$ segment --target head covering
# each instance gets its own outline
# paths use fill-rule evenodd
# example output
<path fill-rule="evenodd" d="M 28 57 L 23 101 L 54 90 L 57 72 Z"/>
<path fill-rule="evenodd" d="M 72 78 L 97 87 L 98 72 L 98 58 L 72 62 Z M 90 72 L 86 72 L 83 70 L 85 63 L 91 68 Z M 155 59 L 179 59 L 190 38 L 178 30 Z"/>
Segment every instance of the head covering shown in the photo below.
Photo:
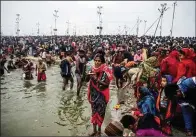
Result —
<path fill-rule="evenodd" d="M 193 59 L 194 55 L 194 51 L 188 48 L 184 48 L 181 50 L 185 53 L 185 57 L 189 59 Z"/>
<path fill-rule="evenodd" d="M 152 95 L 149 90 L 149 89 L 143 86 L 139 88 L 140 93 L 145 96 L 148 95 Z"/>
<path fill-rule="evenodd" d="M 123 132 L 124 130 L 123 126 L 120 122 L 116 121 L 113 121 L 108 125 L 107 126 L 105 129 L 105 134 L 108 136 L 123 136 Z"/>
<path fill-rule="evenodd" d="M 155 115 L 156 111 L 155 102 L 155 100 L 152 94 L 148 89 L 149 88 L 144 87 L 140 87 L 139 90 L 140 94 L 142 94 L 138 103 L 137 104 L 138 107 L 143 114 L 145 114 L 149 113 Z"/>
<path fill-rule="evenodd" d="M 174 50 L 168 55 L 170 56 L 177 59 L 179 58 L 179 52 L 175 50 Z"/>
<path fill-rule="evenodd" d="M 187 48 L 182 48 L 182 50 L 185 54 L 185 56 L 184 54 L 185 58 L 190 58 L 190 54 L 191 54 L 189 49 Z"/>
<path fill-rule="evenodd" d="M 171 75 L 164 75 L 166 78 L 168 84 L 171 84 L 173 79 Z"/>

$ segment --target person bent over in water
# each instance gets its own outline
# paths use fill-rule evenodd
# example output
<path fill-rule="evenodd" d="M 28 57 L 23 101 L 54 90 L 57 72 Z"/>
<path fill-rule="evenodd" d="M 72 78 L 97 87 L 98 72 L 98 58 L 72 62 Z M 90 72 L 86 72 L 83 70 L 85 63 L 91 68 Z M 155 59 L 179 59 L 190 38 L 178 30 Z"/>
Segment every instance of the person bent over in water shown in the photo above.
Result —
<path fill-rule="evenodd" d="M 38 82 L 42 81 L 46 81 L 46 73 L 45 75 L 46 68 L 46 64 L 44 64 L 42 59 L 39 59 L 38 62 L 39 62 L 36 66 L 36 72 L 37 80 Z"/>
<path fill-rule="evenodd" d="M 67 59 L 65 54 L 62 58 L 62 60 L 60 65 L 61 71 L 61 75 L 63 79 L 63 90 L 65 90 L 66 84 L 67 86 L 69 79 L 71 81 L 70 88 L 71 90 L 73 87 L 73 81 L 74 83 L 73 78 L 71 74 L 71 64 L 68 59 L 68 57 Z"/>

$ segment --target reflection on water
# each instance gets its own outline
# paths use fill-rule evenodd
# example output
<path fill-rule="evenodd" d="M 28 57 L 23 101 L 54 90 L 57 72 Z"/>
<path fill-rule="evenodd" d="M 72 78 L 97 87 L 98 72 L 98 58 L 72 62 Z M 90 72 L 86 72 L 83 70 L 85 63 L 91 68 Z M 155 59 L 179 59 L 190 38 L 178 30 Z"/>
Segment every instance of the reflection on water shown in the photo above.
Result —
<path fill-rule="evenodd" d="M 32 84 L 30 80 L 24 80 L 24 88 L 29 88 L 33 86 L 35 84 Z"/>
<path fill-rule="evenodd" d="M 2 84 L 1 88 L 8 88 L 6 89 L 2 89 L 1 93 L 3 93 L 1 103 L 1 117 L 2 115 L 1 124 L 1 131 L 2 135 L 18 136 L 23 135 L 23 136 L 28 135 L 38 136 L 41 135 L 67 136 L 84 135 L 92 128 L 90 121 L 91 112 L 90 105 L 87 99 L 87 83 L 84 84 L 81 90 L 80 97 L 76 97 L 76 80 L 74 76 L 74 85 L 73 90 L 62 91 L 62 80 L 59 67 L 55 66 L 50 68 L 48 68 L 46 72 L 47 76 L 47 81 L 38 83 L 36 77 L 32 80 L 25 80 L 21 79 L 22 74 L 22 70 L 18 70 L 12 73 L 9 76 L 1 77 Z M 113 92 L 111 96 L 115 95 Z"/>
<path fill-rule="evenodd" d="M 1 134 L 7 136 L 71 136 L 82 135 L 84 136 L 92 130 L 92 126 L 90 122 L 91 112 L 90 104 L 87 99 L 87 85 L 85 82 L 81 90 L 80 97 L 76 97 L 76 80 L 74 77 L 74 85 L 73 90 L 62 91 L 62 79 L 60 75 L 60 70 L 58 66 L 53 66 L 50 68 L 48 68 L 46 72 L 47 76 L 47 81 L 38 83 L 36 77 L 32 80 L 21 80 L 22 70 L 17 70 L 9 75 L 10 76 L 6 75 L 1 78 Z M 110 87 L 110 100 L 107 106 L 105 118 L 103 125 L 102 132 L 105 126 L 109 123 L 113 116 L 111 111 L 116 103 L 124 97 L 123 93 L 127 93 L 120 90 L 118 91 L 116 90 L 115 81 L 112 81 Z M 118 98 L 116 97 L 118 92 Z"/>
<path fill-rule="evenodd" d="M 84 112 L 87 107 L 84 103 L 84 99 L 80 97 L 76 97 L 76 95 L 74 94 L 69 94 L 71 95 L 65 94 L 65 96 L 62 96 L 61 102 L 61 106 L 58 109 L 58 115 L 61 122 L 57 123 L 58 124 L 62 126 L 68 126 L 69 124 L 68 130 L 70 130 L 73 137 L 74 136 L 78 134 L 80 126 L 85 125 L 89 122 L 90 118 L 88 117 L 90 116 L 86 117 Z"/>
<path fill-rule="evenodd" d="M 44 82 L 40 82 L 36 87 L 37 92 L 46 92 L 46 85 L 48 85 Z"/>

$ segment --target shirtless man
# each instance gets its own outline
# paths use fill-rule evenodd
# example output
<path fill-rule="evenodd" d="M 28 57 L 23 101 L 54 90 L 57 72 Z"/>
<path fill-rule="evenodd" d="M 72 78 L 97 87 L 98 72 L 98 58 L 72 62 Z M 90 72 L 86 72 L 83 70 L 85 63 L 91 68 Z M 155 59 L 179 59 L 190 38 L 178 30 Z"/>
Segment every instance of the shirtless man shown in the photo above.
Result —
<path fill-rule="evenodd" d="M 46 53 L 46 62 L 47 66 L 51 66 L 52 60 L 51 53 L 50 55 L 48 50 Z"/>
<path fill-rule="evenodd" d="M 85 51 L 83 50 L 79 50 L 79 55 L 77 59 L 76 60 L 76 70 L 75 72 L 77 80 L 77 96 L 79 96 L 80 90 L 82 86 L 82 82 L 85 77 L 86 62 L 85 53 Z"/>
<path fill-rule="evenodd" d="M 37 80 L 38 82 L 42 81 L 46 81 L 46 73 L 45 75 L 46 68 L 46 64 L 42 62 L 44 61 L 41 59 L 39 59 L 38 62 L 39 62 L 36 66 L 36 72 Z"/>

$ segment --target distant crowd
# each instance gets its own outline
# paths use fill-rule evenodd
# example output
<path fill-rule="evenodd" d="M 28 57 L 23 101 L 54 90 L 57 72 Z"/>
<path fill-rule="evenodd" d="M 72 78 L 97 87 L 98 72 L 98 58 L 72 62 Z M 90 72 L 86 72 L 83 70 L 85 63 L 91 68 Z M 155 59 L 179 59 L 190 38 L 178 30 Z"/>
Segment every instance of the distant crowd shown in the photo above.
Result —
<path fill-rule="evenodd" d="M 93 125 L 93 133 L 89 136 L 100 136 L 102 124 L 104 120 L 106 107 L 110 98 L 109 86 L 111 81 L 115 80 L 118 89 L 123 89 L 127 88 L 132 90 L 137 101 L 137 107 L 131 108 L 129 114 L 124 115 L 117 121 L 113 121 L 105 128 L 105 134 L 109 136 L 122 136 L 123 130 L 127 128 L 131 130 L 134 134 L 127 134 L 123 136 L 170 136 L 172 135 L 172 126 L 185 130 L 187 136 L 191 136 L 196 135 L 196 98 L 196 37 L 179 37 L 143 36 L 139 37 L 132 35 L 110 35 L 96 36 L 91 35 L 87 36 L 38 36 L 16 37 L 1 37 L 0 54 L 0 68 L 1 76 L 5 74 L 4 69 L 8 72 L 18 68 L 22 68 L 24 73 L 24 78 L 28 80 L 33 79 L 33 70 L 35 69 L 38 82 L 42 81 L 46 81 L 47 67 L 53 65 L 57 59 L 61 60 L 60 64 L 61 74 L 60 74 L 63 79 L 63 85 L 62 89 L 65 90 L 69 82 L 72 90 L 74 81 L 73 78 L 75 73 L 77 85 L 77 96 L 80 96 L 80 90 L 84 81 L 89 82 L 87 97 L 92 109 L 91 121 Z M 33 61 L 28 58 L 29 56 L 38 57 L 39 59 L 35 66 Z M 120 105 L 126 103 L 120 100 L 115 108 L 117 109 Z M 89 66 L 89 62 L 93 62 L 93 65 Z M 7 68 L 5 65 L 7 62 Z"/>

